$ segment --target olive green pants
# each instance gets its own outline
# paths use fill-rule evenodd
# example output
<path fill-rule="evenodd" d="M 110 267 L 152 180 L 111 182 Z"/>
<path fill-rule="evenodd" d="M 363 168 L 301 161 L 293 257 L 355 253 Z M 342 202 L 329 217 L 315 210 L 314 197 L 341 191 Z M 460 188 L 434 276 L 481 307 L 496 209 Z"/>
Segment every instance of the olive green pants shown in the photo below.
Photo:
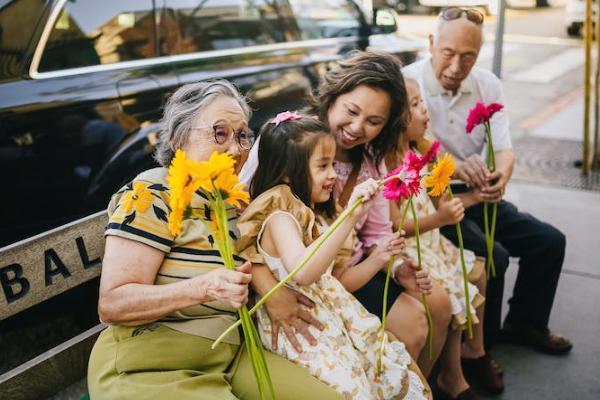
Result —
<path fill-rule="evenodd" d="M 101 333 L 91 353 L 88 371 L 88 386 L 91 400 L 118 399 L 221 400 L 238 399 L 251 400 L 258 399 L 258 391 L 251 364 L 244 346 L 222 343 L 214 351 L 210 348 L 212 340 L 183 333 L 161 325 L 156 324 L 146 327 L 129 327 L 111 326 Z M 338 393 L 312 376 L 304 369 L 275 354 L 264 351 L 277 400 L 296 399 L 342 399 Z"/>

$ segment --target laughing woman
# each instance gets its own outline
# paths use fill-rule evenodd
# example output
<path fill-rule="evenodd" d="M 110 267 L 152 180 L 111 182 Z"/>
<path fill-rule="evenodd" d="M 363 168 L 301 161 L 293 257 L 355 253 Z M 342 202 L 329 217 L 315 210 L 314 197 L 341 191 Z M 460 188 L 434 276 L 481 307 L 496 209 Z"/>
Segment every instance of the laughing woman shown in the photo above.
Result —
<path fill-rule="evenodd" d="M 226 270 L 216 250 L 211 247 L 208 228 L 198 220 L 184 220 L 181 233 L 175 236 L 169 232 L 167 219 L 170 194 L 167 182 L 167 168 L 177 150 L 182 148 L 193 161 L 206 161 L 214 151 L 228 153 L 239 162 L 251 144 L 247 126 L 250 115 L 249 107 L 235 88 L 227 80 L 186 85 L 173 94 L 166 106 L 156 158 L 162 167 L 143 172 L 114 195 L 108 207 L 109 219 L 100 288 L 99 316 L 109 327 L 102 332 L 94 347 L 89 361 L 88 384 L 91 399 L 162 399 L 175 396 L 178 400 L 195 399 L 258 399 L 258 393 L 250 362 L 243 345 L 243 339 L 236 331 L 215 349 L 211 350 L 212 343 L 237 317 L 236 309 L 247 302 L 250 266 L 237 256 L 237 270 Z M 337 393 L 285 359 L 266 351 L 267 362 L 278 399 L 295 399 L 299 398 L 338 399 Z M 192 201 L 192 207 L 204 207 L 208 202 L 196 194 Z"/>

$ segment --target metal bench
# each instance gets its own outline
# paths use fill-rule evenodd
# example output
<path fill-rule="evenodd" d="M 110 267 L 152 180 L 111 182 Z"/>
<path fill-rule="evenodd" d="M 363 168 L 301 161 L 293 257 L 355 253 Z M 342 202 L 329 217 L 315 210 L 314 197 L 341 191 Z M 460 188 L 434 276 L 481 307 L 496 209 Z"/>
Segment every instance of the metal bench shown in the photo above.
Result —
<path fill-rule="evenodd" d="M 103 233 L 107 222 L 106 212 L 102 211 L 82 219 L 14 244 L 0 249 L 0 323 L 26 313 L 32 308 L 60 295 L 64 296 L 71 290 L 99 276 L 101 268 L 101 259 L 104 249 Z M 53 395 L 86 375 L 89 354 L 97 336 L 104 326 L 98 324 L 40 354 L 0 374 L 0 398 L 13 400 L 46 398 Z M 61 310 L 52 310 L 59 315 Z M 42 325 L 34 329 L 43 329 Z M 79 301 L 76 297 L 71 301 Z"/>

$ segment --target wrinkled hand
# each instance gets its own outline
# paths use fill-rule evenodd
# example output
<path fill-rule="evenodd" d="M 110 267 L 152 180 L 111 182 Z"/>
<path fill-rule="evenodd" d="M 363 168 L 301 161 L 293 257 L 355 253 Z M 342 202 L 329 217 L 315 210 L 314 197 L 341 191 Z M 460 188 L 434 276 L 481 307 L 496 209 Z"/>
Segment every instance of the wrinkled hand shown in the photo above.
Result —
<path fill-rule="evenodd" d="M 405 237 L 404 239 L 405 232 L 403 231 L 401 232 L 396 232 L 391 235 L 384 238 L 379 241 L 370 254 L 369 257 L 372 257 L 382 264 L 387 262 L 392 256 L 395 256 L 401 253 L 405 246 Z"/>
<path fill-rule="evenodd" d="M 320 330 L 324 330 L 324 326 L 307 310 L 301 305 L 311 308 L 314 306 L 313 302 L 305 296 L 287 287 L 283 286 L 268 299 L 265 304 L 265 308 L 270 319 L 272 328 L 272 350 L 277 350 L 277 345 L 279 332 L 282 328 L 285 335 L 297 352 L 302 352 L 302 347 L 296 336 L 298 332 L 313 346 L 318 343 L 307 327 L 311 325 Z"/>
<path fill-rule="evenodd" d="M 203 275 L 190 279 L 191 283 L 205 285 L 206 294 L 210 299 L 229 303 L 233 308 L 239 308 L 246 304 L 248 299 L 248 285 L 251 281 L 252 275 L 250 274 L 251 266 L 251 262 L 246 262 L 234 271 L 223 268 L 217 269 Z"/>
<path fill-rule="evenodd" d="M 448 193 L 444 193 L 439 200 L 437 211 L 442 224 L 444 225 L 451 225 L 456 224 L 461 221 L 464 217 L 465 209 L 462 201 L 458 198 L 449 199 Z"/>
<path fill-rule="evenodd" d="M 410 260 L 405 260 L 401 265 L 396 268 L 394 276 L 395 281 L 406 289 L 406 290 L 427 295 L 431 294 L 432 288 L 432 282 L 428 272 L 424 270 L 418 270 L 418 266 Z"/>
<path fill-rule="evenodd" d="M 378 192 L 380 188 L 375 180 L 371 178 L 355 186 L 348 202 L 348 206 L 350 206 L 356 202 L 359 198 L 363 198 L 361 205 L 356 208 L 353 213 L 351 217 L 359 218 L 367 212 L 371 205 L 377 192 Z"/>
<path fill-rule="evenodd" d="M 490 173 L 485 185 L 481 189 L 481 197 L 484 202 L 494 203 L 498 203 L 502 198 L 504 194 L 507 181 L 505 174 L 497 170 Z"/>
<path fill-rule="evenodd" d="M 455 176 L 469 185 L 481 188 L 488 182 L 490 175 L 487 165 L 480 155 L 476 154 L 472 154 L 465 161 L 457 163 L 456 167 Z"/>

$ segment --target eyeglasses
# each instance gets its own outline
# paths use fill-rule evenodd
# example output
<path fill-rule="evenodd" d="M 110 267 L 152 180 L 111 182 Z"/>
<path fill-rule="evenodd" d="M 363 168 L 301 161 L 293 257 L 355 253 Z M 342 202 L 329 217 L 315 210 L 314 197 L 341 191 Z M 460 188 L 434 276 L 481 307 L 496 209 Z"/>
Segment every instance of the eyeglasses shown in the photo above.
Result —
<path fill-rule="evenodd" d="M 224 123 L 220 123 L 210 126 L 195 126 L 191 129 L 200 129 L 205 130 L 210 128 L 213 132 L 215 143 L 222 145 L 228 143 L 234 135 L 237 142 L 241 148 L 247 150 L 251 148 L 254 140 L 254 135 L 252 131 L 248 129 L 235 132 L 231 125 Z"/>
<path fill-rule="evenodd" d="M 480 25 L 484 22 L 484 15 L 479 11 L 475 9 L 466 9 L 458 7 L 449 7 L 443 9 L 440 13 L 440 17 L 447 21 L 460 19 L 464 13 L 467 19 L 475 24 Z"/>

